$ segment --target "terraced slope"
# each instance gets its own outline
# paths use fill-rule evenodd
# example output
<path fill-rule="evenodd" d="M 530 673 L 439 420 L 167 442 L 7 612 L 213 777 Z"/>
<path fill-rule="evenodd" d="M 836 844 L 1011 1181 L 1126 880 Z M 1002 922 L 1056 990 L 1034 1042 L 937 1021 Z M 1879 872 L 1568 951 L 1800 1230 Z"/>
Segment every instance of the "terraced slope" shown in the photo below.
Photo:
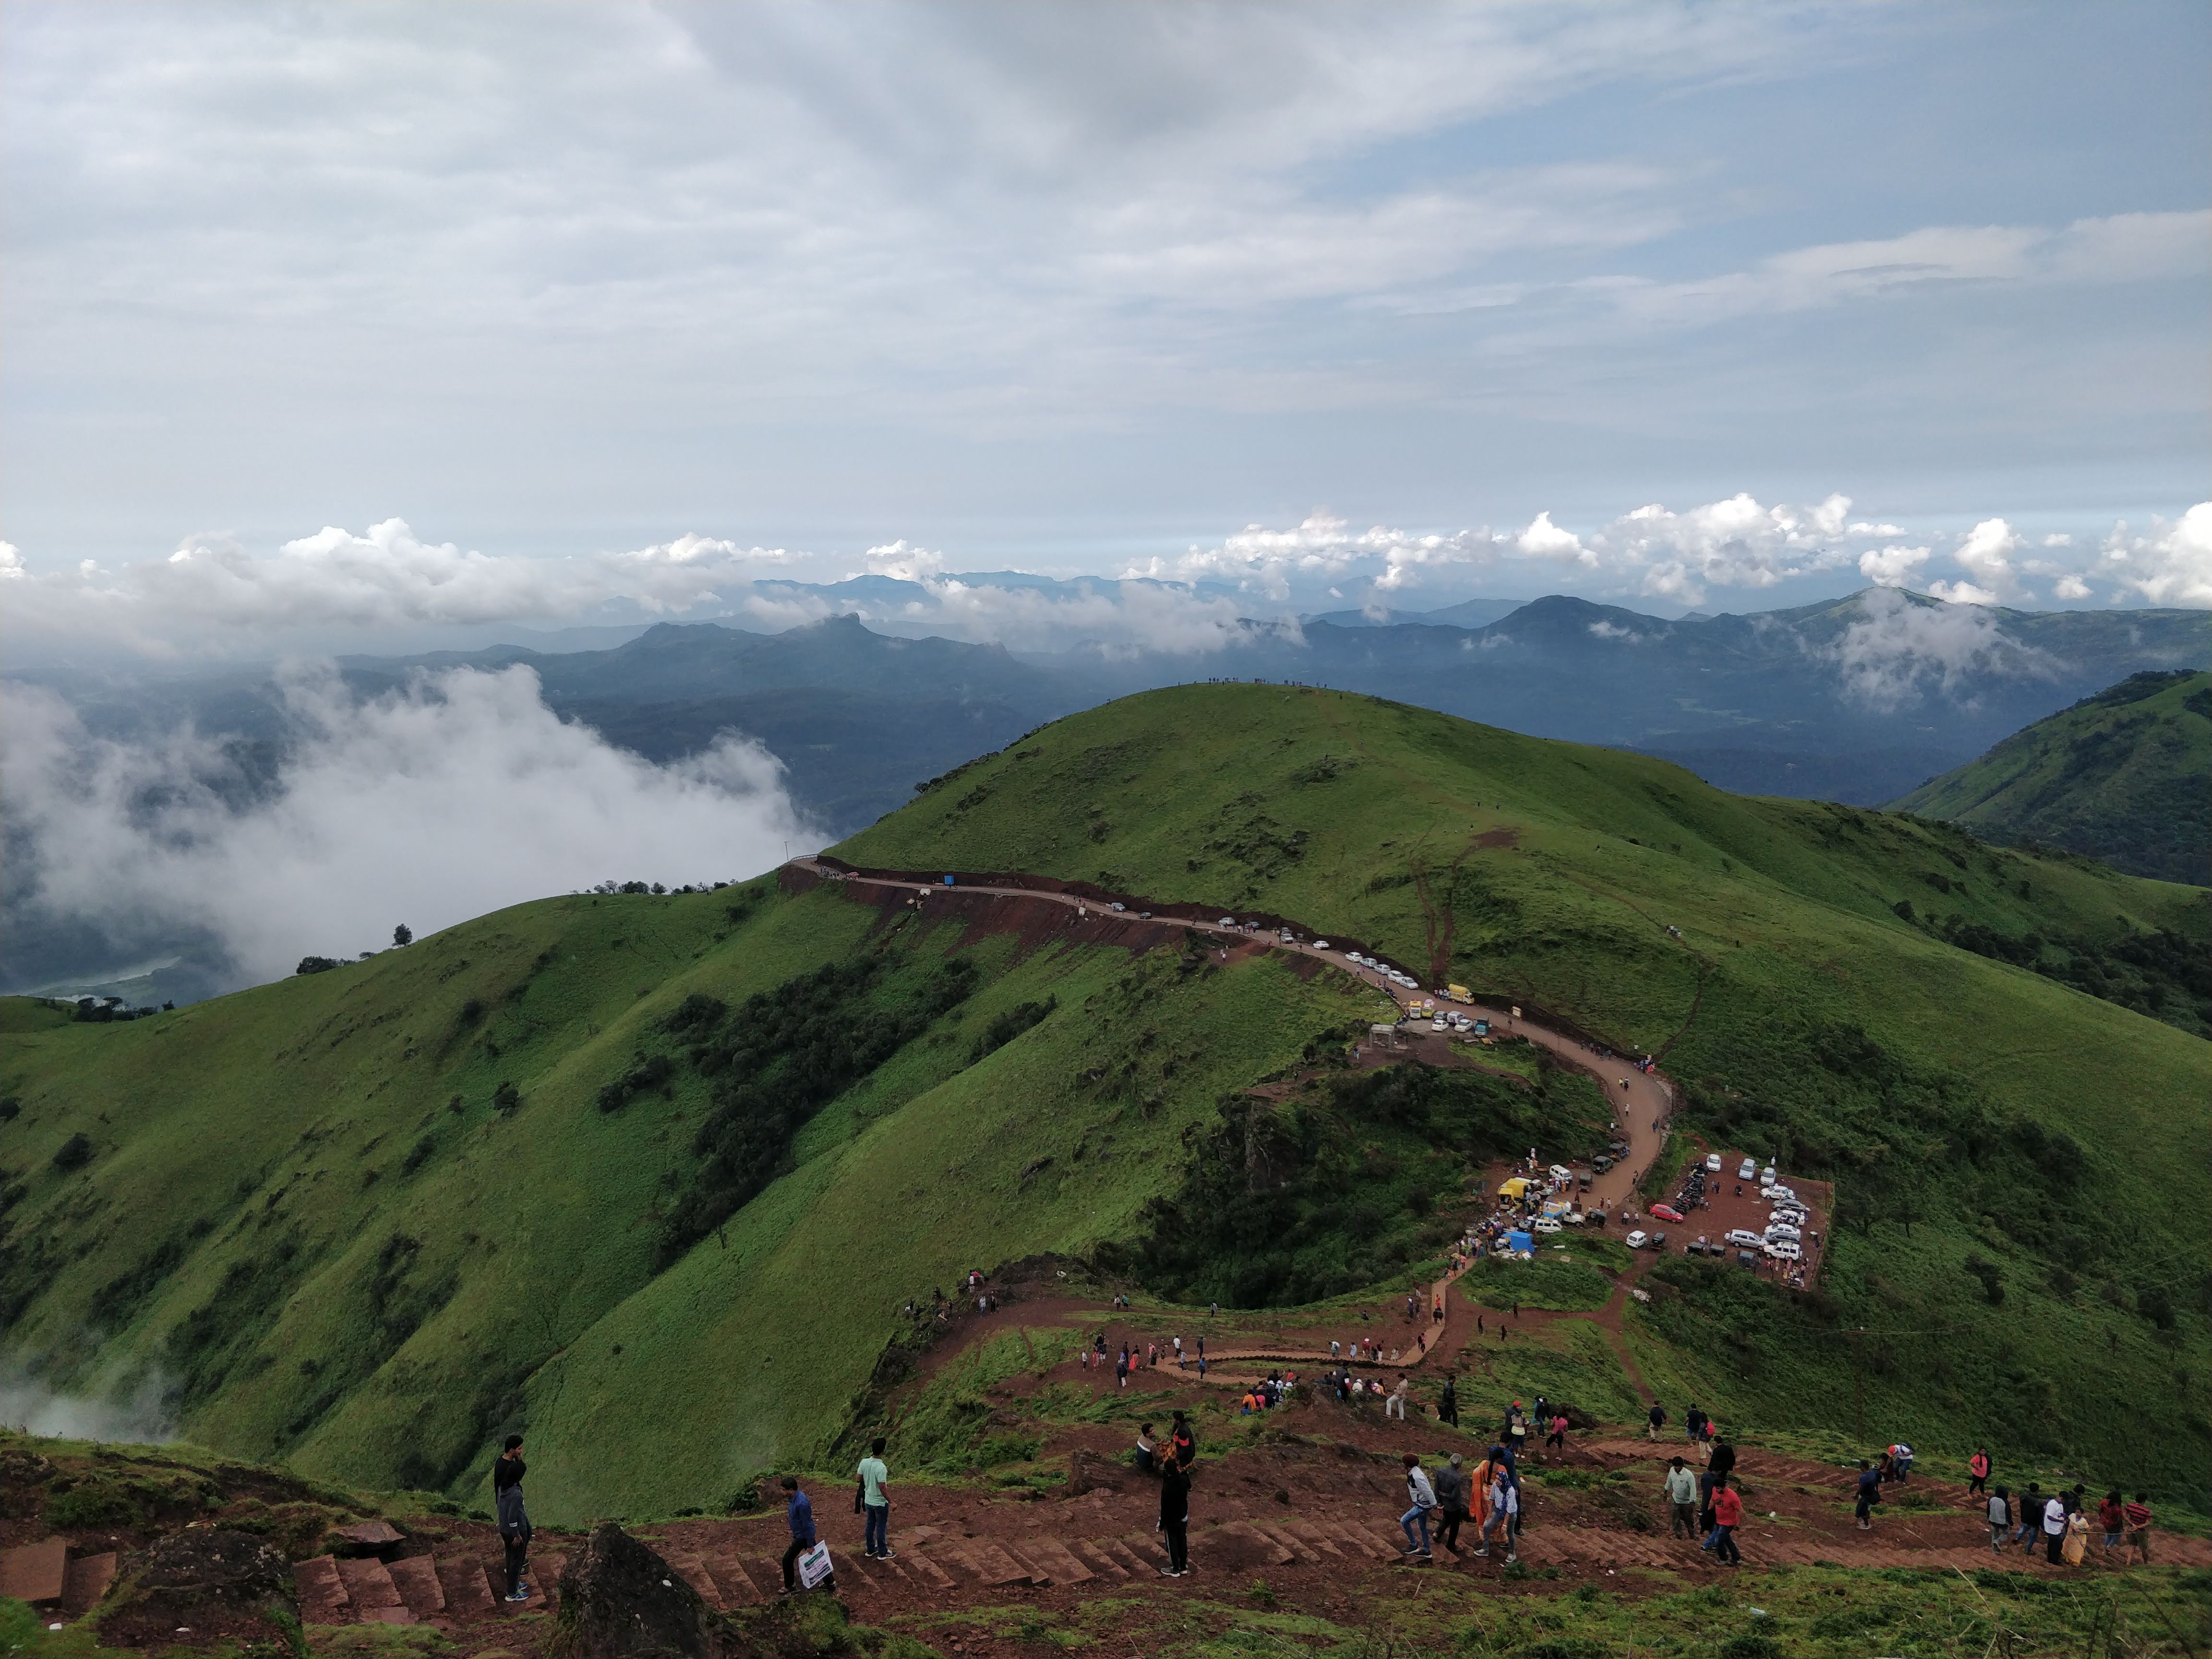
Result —
<path fill-rule="evenodd" d="M 1921 786 L 1896 802 L 1895 809 L 1955 823 L 1990 841 L 2039 842 L 2094 857 L 2129 873 L 2212 887 L 2212 672 L 2139 673 L 2008 738 L 1974 761 Z"/>

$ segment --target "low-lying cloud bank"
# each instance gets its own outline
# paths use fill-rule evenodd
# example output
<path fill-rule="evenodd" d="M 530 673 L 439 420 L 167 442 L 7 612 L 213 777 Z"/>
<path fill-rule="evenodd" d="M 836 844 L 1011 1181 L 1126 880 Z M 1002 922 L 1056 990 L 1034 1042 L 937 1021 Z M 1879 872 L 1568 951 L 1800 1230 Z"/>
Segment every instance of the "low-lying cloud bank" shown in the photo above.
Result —
<path fill-rule="evenodd" d="M 1856 581 L 1918 587 L 1955 604 L 2212 605 L 2212 501 L 2139 532 L 2123 522 L 2100 538 L 2027 533 L 2003 517 L 1986 518 L 1962 533 L 1928 534 L 1853 514 L 1850 498 L 1834 494 L 1811 506 L 1768 505 L 1742 494 L 1679 512 L 1648 504 L 1592 529 L 1575 529 L 1541 512 L 1522 527 L 1420 533 L 1378 525 L 1363 530 L 1323 510 L 1288 528 L 1253 525 L 1212 544 L 1133 562 L 1115 577 L 949 574 L 945 554 L 899 541 L 866 550 L 856 571 L 837 556 L 755 546 L 694 534 L 632 551 L 557 559 L 486 554 L 423 540 L 401 519 L 357 533 L 331 527 L 259 556 L 224 538 L 192 538 L 168 555 L 106 568 L 35 572 L 17 549 L 0 543 L 0 592 L 12 643 L 88 641 L 154 656 L 269 651 L 304 631 L 540 625 L 586 619 L 723 617 L 769 632 L 850 611 L 875 626 L 1045 651 L 1085 643 L 1111 651 L 1220 652 L 1249 638 L 1249 618 L 1294 626 L 1296 613 L 1354 606 L 1419 611 L 1482 592 L 1565 591 L 1629 603 L 1767 608 L 1794 584 L 1808 598 Z"/>
<path fill-rule="evenodd" d="M 167 1407 L 164 1384 L 159 1375 L 149 1375 L 126 1395 L 114 1398 L 57 1393 L 15 1363 L 0 1360 L 0 1425 L 36 1436 L 110 1443 L 157 1445 L 176 1438 L 174 1420 Z"/>
<path fill-rule="evenodd" d="M 327 670 L 291 672 L 282 684 L 290 735 L 276 760 L 184 730 L 144 743 L 95 737 L 63 700 L 39 688 L 8 685 L 0 710 L 9 924 L 104 939 L 117 962 L 179 936 L 215 940 L 234 986 L 282 976 L 305 955 L 349 955 L 387 943 L 399 923 L 421 934 L 508 904 L 615 878 L 685 882 L 746 878 L 819 842 L 785 793 L 780 763 L 753 741 L 726 734 L 695 758 L 659 767 L 610 745 L 587 726 L 562 722 L 543 702 L 535 673 L 519 666 L 495 673 L 462 670 L 423 674 L 387 696 L 356 702 Z"/>

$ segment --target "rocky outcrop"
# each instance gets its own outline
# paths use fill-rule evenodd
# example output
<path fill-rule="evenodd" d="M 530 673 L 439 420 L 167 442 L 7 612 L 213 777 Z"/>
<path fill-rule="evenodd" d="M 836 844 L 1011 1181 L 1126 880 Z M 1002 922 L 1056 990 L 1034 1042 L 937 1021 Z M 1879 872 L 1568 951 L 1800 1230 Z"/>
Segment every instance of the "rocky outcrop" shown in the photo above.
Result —
<path fill-rule="evenodd" d="M 291 1568 L 281 1553 L 252 1534 L 220 1528 L 191 1528 L 157 1539 L 145 1549 L 125 1558 L 115 1589 L 97 1614 L 100 1646 L 136 1648 L 273 1643 L 289 1649 L 299 1629 Z"/>
<path fill-rule="evenodd" d="M 546 1650 L 555 1659 L 726 1659 L 729 1647 L 721 1620 L 661 1556 L 611 1522 L 595 1528 L 584 1547 L 570 1556 L 560 1583 L 558 1617 Z"/>

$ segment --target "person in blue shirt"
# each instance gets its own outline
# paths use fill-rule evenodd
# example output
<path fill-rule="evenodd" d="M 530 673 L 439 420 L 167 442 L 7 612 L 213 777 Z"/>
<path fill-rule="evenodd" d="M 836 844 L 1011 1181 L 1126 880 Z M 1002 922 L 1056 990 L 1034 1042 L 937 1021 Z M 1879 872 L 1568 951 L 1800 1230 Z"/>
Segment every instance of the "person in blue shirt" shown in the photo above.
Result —
<path fill-rule="evenodd" d="M 792 1539 L 781 1559 L 784 1594 L 791 1594 L 797 1587 L 796 1566 L 799 1557 L 815 1544 L 817 1536 L 810 1500 L 795 1476 L 786 1476 L 781 1482 L 782 1489 L 791 1495 L 787 1505 L 787 1522 Z"/>

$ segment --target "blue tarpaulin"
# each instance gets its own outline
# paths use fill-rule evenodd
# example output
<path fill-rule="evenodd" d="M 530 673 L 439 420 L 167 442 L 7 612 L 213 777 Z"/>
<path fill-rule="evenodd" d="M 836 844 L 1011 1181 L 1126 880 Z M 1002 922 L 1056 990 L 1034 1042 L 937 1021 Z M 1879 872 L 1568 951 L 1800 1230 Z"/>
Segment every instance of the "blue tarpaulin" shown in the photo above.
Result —
<path fill-rule="evenodd" d="M 1507 1249 L 1516 1251 L 1528 1251 L 1534 1249 L 1533 1235 L 1527 1231 L 1513 1231 L 1506 1235 Z"/>

